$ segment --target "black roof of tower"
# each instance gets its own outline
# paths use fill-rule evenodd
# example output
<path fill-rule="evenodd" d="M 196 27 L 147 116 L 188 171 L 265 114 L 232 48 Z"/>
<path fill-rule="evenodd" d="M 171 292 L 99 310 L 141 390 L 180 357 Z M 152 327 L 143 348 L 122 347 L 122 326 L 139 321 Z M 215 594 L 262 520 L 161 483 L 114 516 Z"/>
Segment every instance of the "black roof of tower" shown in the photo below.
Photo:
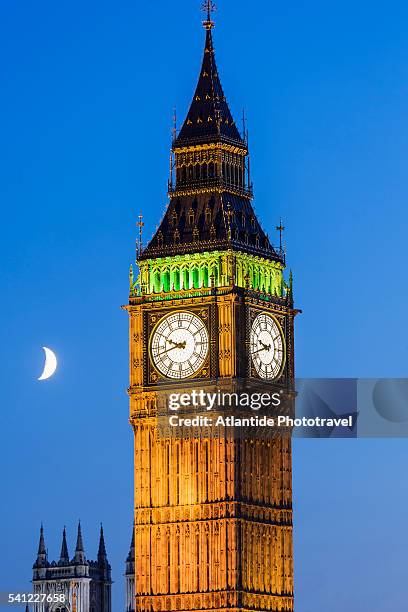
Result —
<path fill-rule="evenodd" d="M 188 113 L 181 129 L 173 144 L 174 148 L 222 140 L 247 148 L 236 126 L 223 91 L 216 63 L 211 29 L 207 28 L 206 35 L 204 53 L 199 77 L 195 92 Z"/>

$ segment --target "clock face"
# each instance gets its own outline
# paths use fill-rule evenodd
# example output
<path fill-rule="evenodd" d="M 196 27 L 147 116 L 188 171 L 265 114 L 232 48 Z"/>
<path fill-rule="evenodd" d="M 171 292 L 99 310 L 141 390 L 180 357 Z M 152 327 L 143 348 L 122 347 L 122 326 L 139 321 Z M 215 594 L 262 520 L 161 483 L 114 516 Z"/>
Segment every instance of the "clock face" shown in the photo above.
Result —
<path fill-rule="evenodd" d="M 193 375 L 201 368 L 205 361 L 209 350 L 209 338 L 207 329 L 202 319 L 190 312 L 176 312 L 163 318 L 155 329 L 152 334 L 150 349 L 152 361 L 159 372 L 169 379 L 183 379 Z"/>
<path fill-rule="evenodd" d="M 252 324 L 250 339 L 250 349 L 252 361 L 258 375 L 262 378 L 271 380 L 277 378 L 281 371 L 284 361 L 284 339 L 280 327 L 273 317 L 265 313 L 261 313 L 256 316 Z"/>

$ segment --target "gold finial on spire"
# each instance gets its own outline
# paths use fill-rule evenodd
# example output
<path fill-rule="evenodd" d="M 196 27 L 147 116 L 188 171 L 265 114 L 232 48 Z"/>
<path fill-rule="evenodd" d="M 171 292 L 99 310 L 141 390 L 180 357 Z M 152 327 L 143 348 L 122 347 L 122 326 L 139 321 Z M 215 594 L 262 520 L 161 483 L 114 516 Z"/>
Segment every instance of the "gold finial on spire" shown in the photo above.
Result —
<path fill-rule="evenodd" d="M 203 25 L 206 30 L 211 30 L 214 26 L 215 25 L 213 20 L 212 19 L 212 13 L 216 10 L 216 6 L 214 2 L 211 1 L 213 0 L 205 0 L 202 5 L 202 11 L 207 14 L 207 19 L 203 21 Z"/>
<path fill-rule="evenodd" d="M 144 225 L 143 219 L 143 215 L 139 213 L 139 220 L 136 224 L 136 225 L 139 229 L 139 235 L 137 239 L 137 247 L 136 249 L 137 253 L 137 257 L 141 255 L 143 250 L 142 234 Z"/>
<path fill-rule="evenodd" d="M 282 251 L 282 238 L 283 232 L 285 229 L 285 228 L 282 224 L 282 218 L 280 218 L 280 222 L 279 226 L 276 227 L 276 229 L 279 233 L 280 241 L 280 251 Z"/>

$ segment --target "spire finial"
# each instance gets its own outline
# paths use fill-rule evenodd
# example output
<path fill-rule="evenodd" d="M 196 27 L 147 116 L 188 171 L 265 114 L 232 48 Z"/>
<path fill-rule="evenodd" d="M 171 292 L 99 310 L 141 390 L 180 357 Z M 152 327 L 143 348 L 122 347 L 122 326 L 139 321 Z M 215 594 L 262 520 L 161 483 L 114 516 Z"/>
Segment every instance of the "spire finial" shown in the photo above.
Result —
<path fill-rule="evenodd" d="M 143 246 L 142 237 L 144 224 L 143 219 L 143 215 L 139 213 L 139 219 L 136 225 L 139 229 L 139 235 L 137 241 L 137 257 L 138 257 L 142 254 L 143 250 Z"/>
<path fill-rule="evenodd" d="M 207 19 L 203 21 L 203 25 L 206 30 L 211 30 L 214 26 L 215 25 L 213 20 L 212 19 L 212 13 L 216 10 L 216 6 L 214 2 L 211 0 L 205 0 L 202 5 L 202 11 L 207 14 Z"/>
<path fill-rule="evenodd" d="M 172 128 L 172 138 L 173 144 L 176 139 L 177 135 L 177 110 L 175 105 L 173 108 L 173 115 L 172 119 L 173 123 Z"/>
<path fill-rule="evenodd" d="M 280 240 L 280 251 L 282 251 L 282 235 L 285 228 L 282 224 L 282 218 L 280 218 L 280 222 L 279 226 L 276 226 L 276 230 L 279 232 Z"/>
<path fill-rule="evenodd" d="M 242 120 L 243 132 L 242 137 L 245 143 L 247 144 L 246 129 L 246 121 L 245 108 L 243 108 L 242 113 Z"/>

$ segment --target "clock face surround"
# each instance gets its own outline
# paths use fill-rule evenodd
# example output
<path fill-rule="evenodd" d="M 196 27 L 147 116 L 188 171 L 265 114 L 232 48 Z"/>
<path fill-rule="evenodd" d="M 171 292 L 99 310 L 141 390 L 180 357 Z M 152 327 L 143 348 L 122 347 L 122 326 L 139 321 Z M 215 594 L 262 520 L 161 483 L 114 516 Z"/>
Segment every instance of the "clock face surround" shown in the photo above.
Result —
<path fill-rule="evenodd" d="M 261 313 L 256 315 L 252 323 L 250 335 L 250 352 L 253 365 L 260 378 L 271 380 L 276 379 L 282 370 L 284 364 L 285 354 L 283 334 L 279 325 L 275 318 L 266 313 Z"/>
<path fill-rule="evenodd" d="M 162 318 L 151 334 L 150 353 L 152 361 L 157 370 L 164 376 L 171 379 L 185 379 L 198 372 L 203 365 L 207 357 L 209 349 L 209 335 L 205 324 L 201 318 L 189 311 L 177 311 Z"/>

